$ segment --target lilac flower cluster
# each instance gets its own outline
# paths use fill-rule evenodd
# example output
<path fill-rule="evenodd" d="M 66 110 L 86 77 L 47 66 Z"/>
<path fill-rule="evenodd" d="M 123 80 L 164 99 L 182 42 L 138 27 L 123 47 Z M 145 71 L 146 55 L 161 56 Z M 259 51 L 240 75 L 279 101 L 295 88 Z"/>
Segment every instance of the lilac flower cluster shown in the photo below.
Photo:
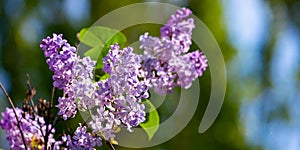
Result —
<path fill-rule="evenodd" d="M 49 59 L 45 60 L 49 66 L 49 69 L 54 72 L 53 77 L 52 75 L 53 81 L 54 79 L 53 85 L 59 89 L 65 89 L 73 78 L 73 74 L 72 69 L 76 61 L 76 56 L 75 51 L 76 53 L 76 48 L 71 46 L 70 45 L 65 39 L 62 39 L 62 34 L 59 35 L 53 34 L 53 38 L 50 38 L 49 36 L 45 39 L 43 39 L 40 45 L 44 52 L 44 56 Z"/>
<path fill-rule="evenodd" d="M 91 133 L 87 133 L 87 127 L 80 124 L 73 136 L 69 135 L 64 135 L 59 143 L 64 143 L 67 148 L 74 149 L 92 149 L 96 145 L 101 146 L 101 138 L 108 141 L 114 141 L 115 134 L 122 124 L 130 131 L 135 127 L 146 120 L 145 107 L 141 99 L 149 97 L 148 89 L 153 86 L 155 92 L 162 94 L 171 93 L 176 85 L 188 89 L 191 85 L 193 80 L 202 75 L 207 66 L 207 60 L 203 53 L 197 50 L 193 52 L 187 53 L 190 48 L 192 35 L 192 31 L 195 26 L 192 18 L 187 18 L 192 12 L 188 9 L 184 8 L 173 14 L 167 24 L 160 29 L 161 37 L 154 37 L 146 33 L 140 36 L 141 49 L 144 49 L 144 55 L 138 55 L 133 53 L 133 49 L 129 47 L 121 49 L 118 44 L 111 45 L 109 52 L 103 59 L 103 71 L 110 77 L 99 81 L 94 81 L 93 71 L 96 63 L 88 57 L 80 58 L 76 53 L 76 48 L 72 46 L 60 35 L 53 34 L 53 37 L 48 37 L 42 40 L 40 47 L 43 49 L 49 69 L 53 72 L 53 86 L 63 91 L 63 96 L 58 98 L 58 106 L 59 110 L 58 115 L 62 115 L 64 120 L 75 116 L 77 109 L 89 113 L 90 117 L 87 123 L 92 129 Z M 10 140 L 12 144 L 17 143 L 21 146 L 20 137 L 16 139 Z M 16 130 L 7 136 L 21 134 Z M 42 131 L 40 135 L 34 135 L 34 139 L 44 136 Z M 5 122 L 1 123 L 2 128 L 7 128 Z M 3 116 L 9 116 L 13 119 L 10 112 Z M 29 133 L 35 133 L 31 129 Z M 42 121 L 37 120 L 38 124 Z"/>
<path fill-rule="evenodd" d="M 97 91 L 98 98 L 100 106 L 97 110 L 97 115 L 92 116 L 95 118 L 91 123 L 92 127 L 94 131 L 99 132 L 104 135 L 106 140 L 114 140 L 114 129 L 121 124 L 125 125 L 129 131 L 132 131 L 131 128 L 136 126 L 145 121 L 145 106 L 141 103 L 141 99 L 149 97 L 148 90 L 149 85 L 148 85 L 147 80 L 140 80 L 137 75 L 139 70 L 141 61 L 138 55 L 134 54 L 131 47 L 120 49 L 118 45 L 112 45 L 106 57 L 103 58 L 104 67 L 103 70 L 108 73 L 110 77 L 106 80 L 98 82 L 99 87 Z"/>
<path fill-rule="evenodd" d="M 97 104 L 95 100 L 96 98 L 95 92 L 96 88 L 96 84 L 93 81 L 93 70 L 95 65 L 95 61 L 91 61 L 90 57 L 85 57 L 81 59 L 78 57 L 77 61 L 72 70 L 74 78 L 71 80 L 70 84 L 65 91 L 68 95 L 70 99 L 71 97 L 73 101 L 77 99 L 78 100 L 77 107 L 79 108 L 86 109 L 90 109 Z"/>
<path fill-rule="evenodd" d="M 163 95 L 167 93 L 172 93 L 174 86 L 179 86 L 183 87 L 187 89 L 191 86 L 193 80 L 202 75 L 202 72 L 206 70 L 207 64 L 207 60 L 203 53 L 199 51 L 195 51 L 190 53 L 185 53 L 190 49 L 192 34 L 192 29 L 195 27 L 192 18 L 185 19 L 192 13 L 188 8 L 184 8 L 179 10 L 175 14 L 171 16 L 167 24 L 160 29 L 161 34 L 160 38 L 151 36 L 147 33 L 140 36 L 141 49 L 144 49 L 144 54 L 141 56 L 142 60 L 142 65 L 139 76 L 149 79 L 151 85 L 154 89 L 154 91 L 158 93 Z"/>
<path fill-rule="evenodd" d="M 82 59 L 76 55 L 76 48 L 70 45 L 66 40 L 62 38 L 62 34 L 59 35 L 53 34 L 53 38 L 48 37 L 42 40 L 40 47 L 44 50 L 44 55 L 47 59 L 46 61 L 49 66 L 49 69 L 54 72 L 52 77 L 54 81 L 53 85 L 59 89 L 64 90 L 64 96 L 58 99 L 59 103 L 57 107 L 60 109 L 58 114 L 63 116 L 63 119 L 66 120 L 67 118 L 74 117 L 77 112 L 77 106 L 75 102 L 76 99 L 81 99 L 87 103 L 84 104 L 94 105 L 93 86 L 92 82 L 93 76 L 93 72 L 95 61 L 92 61 L 88 56 Z M 79 106 L 88 107 L 81 102 Z"/>
<path fill-rule="evenodd" d="M 66 40 L 62 38 L 62 34 L 53 34 L 53 37 L 48 37 L 42 40 L 40 46 L 44 52 L 45 57 L 50 70 L 53 71 L 53 86 L 60 90 L 63 90 L 63 96 L 58 98 L 58 105 L 56 106 L 59 110 L 58 115 L 61 115 L 64 120 L 74 117 L 79 110 L 89 113 L 90 117 L 87 122 L 92 131 L 87 133 L 87 127 L 80 124 L 74 133 L 70 135 L 65 134 L 60 141 L 55 141 L 53 135 L 55 131 L 52 125 L 46 125 L 44 118 L 37 115 L 30 114 L 18 108 L 15 109 L 25 140 L 25 145 L 31 149 L 61 149 L 63 146 L 66 149 L 94 149 L 94 147 L 102 145 L 102 139 L 113 142 L 115 137 L 115 133 L 119 130 L 121 125 L 125 126 L 131 132 L 133 127 L 135 127 L 146 120 L 145 106 L 141 100 L 149 97 L 148 89 L 153 87 L 155 92 L 163 95 L 172 92 L 175 86 L 180 86 L 187 89 L 197 77 L 202 76 L 207 66 L 207 60 L 203 53 L 198 50 L 188 53 L 192 42 L 192 31 L 195 26 L 193 18 L 187 18 L 192 12 L 188 8 L 183 8 L 171 16 L 167 24 L 160 29 L 161 37 L 154 37 L 146 33 L 140 36 L 141 49 L 144 49 L 144 55 L 138 55 L 133 53 L 133 49 L 129 47 L 121 49 L 118 44 L 111 45 L 109 52 L 103 59 L 104 66 L 102 70 L 108 75 L 108 78 L 95 82 L 93 73 L 96 62 L 87 57 L 80 58 L 76 53 L 76 48 L 70 45 Z M 2 114 L 0 125 L 7 133 L 7 138 L 12 149 L 26 149 L 23 141 L 13 109 L 7 109 Z M 48 136 L 48 147 L 45 146 L 45 136 Z M 50 136 L 45 134 L 50 132 Z"/>
<path fill-rule="evenodd" d="M 47 149 L 45 148 L 44 147 L 45 143 L 44 142 L 44 137 L 46 133 L 46 125 L 44 120 L 43 117 L 37 116 L 33 117 L 27 113 L 23 114 L 24 113 L 21 109 L 17 108 L 14 110 L 16 111 L 25 140 L 27 148 L 32 149 Z M 6 136 L 9 143 L 11 149 L 25 149 L 25 146 L 22 139 L 20 131 L 17 125 L 17 120 L 15 115 L 13 111 L 13 109 L 7 108 L 6 107 L 6 111 L 2 112 L 2 118 L 0 122 L 0 126 L 5 130 L 7 134 Z M 52 129 L 50 135 L 48 137 L 48 145 L 53 145 L 57 146 L 58 143 L 57 143 L 53 137 L 54 132 L 55 132 L 54 128 L 51 128 L 51 125 L 49 125 L 48 129 Z"/>
<path fill-rule="evenodd" d="M 44 56 L 48 59 L 46 61 L 49 66 L 49 69 L 54 73 L 52 77 L 54 82 L 53 81 L 53 86 L 58 88 L 59 89 L 64 90 L 64 95 L 63 97 L 59 97 L 58 102 L 59 100 L 58 108 L 60 108 L 59 113 L 59 115 L 63 115 L 64 120 L 65 120 L 70 117 L 72 117 L 77 113 L 75 101 L 74 97 L 72 96 L 71 83 L 74 78 L 75 78 L 74 74 L 73 69 L 78 60 L 75 51 L 76 53 L 76 48 L 71 46 L 70 45 L 66 40 L 62 38 L 62 34 L 59 35 L 53 34 L 53 38 L 47 37 L 48 38 L 42 40 L 40 46 L 44 52 Z"/>
<path fill-rule="evenodd" d="M 65 142 L 66 146 L 71 149 L 79 149 L 96 150 L 92 147 L 98 146 L 101 146 L 102 144 L 101 139 L 100 137 L 96 137 L 92 136 L 92 134 L 87 132 L 87 130 L 86 126 L 81 126 L 83 125 L 79 124 L 79 127 L 77 127 L 76 131 L 75 131 L 73 136 L 68 135 L 64 135 L 62 138 L 62 142 Z"/>
<path fill-rule="evenodd" d="M 69 50 L 67 44 L 66 40 L 62 39 L 62 35 L 53 34 L 53 38 L 48 37 L 42 42 L 41 47 L 44 51 L 50 69 L 54 72 L 54 76 L 63 77 L 58 79 L 53 77 L 54 83 L 58 83 L 62 86 L 56 86 L 58 84 L 54 84 L 54 86 L 60 89 L 60 87 L 64 90 L 64 96 L 59 98 L 57 107 L 60 109 L 58 114 L 63 116 L 64 120 L 74 116 L 77 112 L 77 108 L 84 111 L 98 110 L 92 114 L 93 119 L 90 123 L 94 133 L 98 135 L 103 135 L 103 138 L 109 141 L 114 139 L 114 129 L 121 125 L 125 125 L 130 132 L 132 127 L 136 126 L 145 121 L 145 106 L 141 103 L 141 99 L 149 97 L 148 92 L 149 84 L 146 79 L 140 80 L 137 75 L 140 67 L 141 60 L 139 55 L 134 54 L 132 48 L 128 47 L 121 50 L 117 44 L 113 45 L 107 55 L 103 60 L 104 66 L 103 71 L 107 72 L 110 76 L 108 79 L 97 82 L 93 82 L 93 70 L 96 63 L 88 57 L 80 58 L 75 54 L 76 49 Z M 66 68 L 57 66 L 72 66 Z"/>

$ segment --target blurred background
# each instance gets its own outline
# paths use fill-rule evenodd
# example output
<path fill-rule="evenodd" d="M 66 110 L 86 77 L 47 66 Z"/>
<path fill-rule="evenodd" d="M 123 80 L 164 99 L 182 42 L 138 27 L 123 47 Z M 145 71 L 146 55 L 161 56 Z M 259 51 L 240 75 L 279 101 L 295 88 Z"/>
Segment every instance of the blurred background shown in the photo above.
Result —
<path fill-rule="evenodd" d="M 204 22 L 214 35 L 220 46 L 226 62 L 227 72 L 227 86 L 226 97 L 221 111 L 216 121 L 205 133 L 199 134 L 198 128 L 208 102 L 210 94 L 210 74 L 208 69 L 200 79 L 201 89 L 201 95 L 196 113 L 186 128 L 168 142 L 148 149 L 195 149 L 216 150 L 220 149 L 237 150 L 300 150 L 300 90 L 299 86 L 300 76 L 300 0 L 294 0 L 166 0 L 162 1 L 154 0 L 158 2 L 163 2 L 190 8 L 194 14 Z M 5 86 L 16 105 L 20 106 L 25 95 L 26 87 L 26 74 L 30 74 L 32 86 L 37 89 L 36 100 L 41 97 L 50 99 L 52 83 L 51 78 L 52 74 L 49 70 L 39 46 L 41 39 L 53 33 L 63 33 L 65 38 L 73 45 L 78 43 L 76 35 L 82 28 L 90 26 L 101 17 L 113 10 L 129 4 L 145 1 L 133 0 L 112 1 L 106 0 L 101 1 L 95 0 L 54 0 L 50 1 L 30 0 L 0 0 L 0 82 Z M 122 32 L 128 37 L 128 41 L 136 41 L 141 33 L 146 31 L 158 36 L 160 25 L 146 24 L 128 28 Z M 159 109 L 162 120 L 170 115 L 176 106 L 175 100 L 162 105 Z M 9 149 L 4 130 L 0 129 L 0 148 Z M 4 111 L 5 107 L 9 106 L 5 96 L 0 91 L 0 112 Z M 116 147 L 116 149 L 128 149 L 123 147 Z M 193 45 L 193 49 L 198 47 Z"/>

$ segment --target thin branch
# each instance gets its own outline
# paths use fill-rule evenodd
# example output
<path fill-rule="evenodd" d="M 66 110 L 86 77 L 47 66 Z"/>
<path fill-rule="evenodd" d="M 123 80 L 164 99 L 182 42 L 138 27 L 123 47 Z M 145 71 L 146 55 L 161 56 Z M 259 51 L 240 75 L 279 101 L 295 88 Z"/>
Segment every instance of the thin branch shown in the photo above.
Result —
<path fill-rule="evenodd" d="M 46 107 L 47 110 L 44 111 L 47 112 L 47 116 L 46 120 L 47 118 L 46 123 L 46 133 L 44 141 L 45 139 L 45 146 L 47 150 L 48 141 L 49 139 L 48 135 L 49 137 L 51 130 L 49 130 L 49 127 L 51 115 L 51 107 L 49 106 L 49 102 L 48 104 L 48 108 Z"/>
<path fill-rule="evenodd" d="M 21 134 L 22 140 L 24 144 L 25 149 L 27 149 L 27 147 L 24 135 L 20 124 L 20 121 L 17 115 L 14 104 L 13 103 L 7 92 L 1 82 L 0 85 L 0 86 L 2 90 L 6 96 L 10 104 L 13 109 L 13 111 L 15 115 L 17 122 L 18 129 L 19 129 Z"/>
<path fill-rule="evenodd" d="M 56 116 L 53 122 L 52 121 L 52 125 L 50 131 L 53 129 L 59 117 L 59 115 L 56 115 Z"/>
<path fill-rule="evenodd" d="M 53 125 L 49 131 L 49 128 L 51 115 L 51 111 L 53 104 L 55 91 L 55 87 L 53 85 L 51 96 L 50 104 L 47 109 L 47 115 L 46 126 L 47 124 L 46 129 L 46 135 L 44 139 L 45 141 L 45 147 L 47 148 L 49 138 L 47 137 L 50 135 L 52 128 L 53 130 L 54 124 L 56 122 L 57 118 L 57 115 L 53 123 Z"/>
<path fill-rule="evenodd" d="M 29 97 L 31 102 L 31 104 L 34 108 L 34 103 L 32 98 L 33 96 L 34 94 L 35 96 L 35 89 L 32 88 L 30 84 L 30 77 L 28 73 L 26 76 L 27 82 L 27 86 L 30 93 Z"/>
<path fill-rule="evenodd" d="M 112 143 L 107 141 L 107 142 L 109 146 L 112 150 L 116 150 L 115 149 Z"/>
<path fill-rule="evenodd" d="M 112 150 L 116 150 L 115 149 L 112 143 L 110 143 L 110 148 L 111 146 Z"/>
<path fill-rule="evenodd" d="M 55 87 L 53 85 L 51 97 L 50 106 L 52 109 L 53 105 L 54 97 L 55 91 Z"/>

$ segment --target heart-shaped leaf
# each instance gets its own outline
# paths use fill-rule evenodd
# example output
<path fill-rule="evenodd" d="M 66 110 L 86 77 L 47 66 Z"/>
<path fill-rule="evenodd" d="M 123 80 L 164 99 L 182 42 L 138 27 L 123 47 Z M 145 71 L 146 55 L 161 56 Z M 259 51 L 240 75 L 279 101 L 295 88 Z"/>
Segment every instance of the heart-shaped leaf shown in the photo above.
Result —
<path fill-rule="evenodd" d="M 83 54 L 85 55 L 83 56 L 90 56 L 92 60 L 96 61 L 95 71 L 95 75 L 98 79 L 98 81 L 101 77 L 101 76 L 105 74 L 102 70 L 103 66 L 103 59 L 107 54 L 110 48 L 110 45 L 117 43 L 121 46 L 122 45 L 126 43 L 126 38 L 124 34 L 117 30 L 101 26 L 93 26 L 89 28 L 85 28 L 81 30 L 78 37 L 80 42 L 86 45 L 87 46 L 91 48 Z"/>
<path fill-rule="evenodd" d="M 147 99 L 144 102 L 145 105 L 148 113 L 146 115 L 146 121 L 142 123 L 140 123 L 140 126 L 144 129 L 148 136 L 149 141 L 151 140 L 157 131 L 159 127 L 160 120 L 159 115 L 156 109 L 152 103 Z"/>

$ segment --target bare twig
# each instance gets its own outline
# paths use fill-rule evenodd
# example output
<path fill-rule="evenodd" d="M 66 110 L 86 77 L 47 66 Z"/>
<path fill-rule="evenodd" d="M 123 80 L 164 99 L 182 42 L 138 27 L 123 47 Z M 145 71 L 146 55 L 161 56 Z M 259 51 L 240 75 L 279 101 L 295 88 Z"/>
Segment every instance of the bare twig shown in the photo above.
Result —
<path fill-rule="evenodd" d="M 53 85 L 51 97 L 50 106 L 52 109 L 53 105 L 54 97 L 55 91 L 55 87 Z"/>
<path fill-rule="evenodd" d="M 22 140 L 24 144 L 25 149 L 27 149 L 27 147 L 24 135 L 22 129 L 21 124 L 20 126 L 20 121 L 17 115 L 14 104 L 13 103 L 7 92 L 1 82 L 0 84 L 1 88 L 4 93 L 6 96 L 10 104 L 13 109 L 13 111 L 15 115 L 17 122 L 18 129 L 19 129 L 21 134 Z"/>
<path fill-rule="evenodd" d="M 112 150 L 116 150 L 115 149 L 112 143 L 107 141 L 107 142 L 109 146 Z"/>
<path fill-rule="evenodd" d="M 47 124 L 46 129 L 46 135 L 44 139 L 45 141 L 45 145 L 47 149 L 47 147 L 49 138 L 47 137 L 50 135 L 51 131 L 53 128 L 55 123 L 56 123 L 58 117 L 57 115 L 53 123 L 51 128 L 50 129 L 49 131 L 49 127 L 51 115 L 51 110 L 53 106 L 54 96 L 55 92 L 55 88 L 53 85 L 51 96 L 50 105 L 48 105 L 47 112 L 48 112 L 47 115 L 46 126 Z"/>
<path fill-rule="evenodd" d="M 48 135 L 49 136 L 51 132 L 51 130 L 49 130 L 50 119 L 51 115 L 51 107 L 49 106 L 49 102 L 48 105 L 48 109 L 46 106 L 47 111 L 46 109 L 47 113 L 46 124 L 46 133 L 44 141 L 45 139 L 45 146 L 47 150 L 48 141 L 49 139 Z"/>
<path fill-rule="evenodd" d="M 28 90 L 27 97 L 30 99 L 31 103 L 32 106 L 35 107 L 34 104 L 33 99 L 32 99 L 36 92 L 34 88 L 31 87 L 30 82 L 30 77 L 28 73 L 26 76 L 27 82 L 27 86 Z"/>
<path fill-rule="evenodd" d="M 56 116 L 53 122 L 52 121 L 52 125 L 50 131 L 53 129 L 59 117 L 59 115 L 56 115 Z"/>

